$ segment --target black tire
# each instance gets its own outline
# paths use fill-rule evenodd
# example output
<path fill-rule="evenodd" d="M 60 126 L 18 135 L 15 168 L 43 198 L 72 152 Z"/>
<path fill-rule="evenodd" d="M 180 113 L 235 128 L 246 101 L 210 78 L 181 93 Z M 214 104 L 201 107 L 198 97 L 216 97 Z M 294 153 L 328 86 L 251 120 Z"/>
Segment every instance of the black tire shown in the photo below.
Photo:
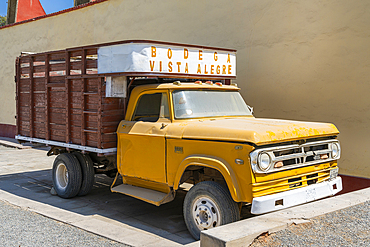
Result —
<path fill-rule="evenodd" d="M 190 233 L 196 240 L 200 240 L 200 231 L 205 230 L 240 220 L 240 214 L 238 206 L 236 202 L 234 202 L 228 190 L 218 183 L 211 181 L 205 181 L 199 183 L 192 187 L 186 195 L 183 206 L 184 219 Z"/>
<path fill-rule="evenodd" d="M 65 198 L 71 198 L 77 195 L 80 190 L 82 180 L 82 176 L 81 167 L 79 163 L 77 158 L 73 155 L 69 153 L 65 153 L 58 155 L 54 161 L 52 172 L 53 185 L 56 192 L 60 197 Z"/>
<path fill-rule="evenodd" d="M 78 196 L 83 196 L 88 194 L 91 190 L 93 186 L 95 177 L 95 174 L 92 160 L 91 159 L 88 155 L 77 152 L 72 153 L 78 160 L 80 164 L 82 173 L 82 182 L 80 190 L 78 194 Z"/>

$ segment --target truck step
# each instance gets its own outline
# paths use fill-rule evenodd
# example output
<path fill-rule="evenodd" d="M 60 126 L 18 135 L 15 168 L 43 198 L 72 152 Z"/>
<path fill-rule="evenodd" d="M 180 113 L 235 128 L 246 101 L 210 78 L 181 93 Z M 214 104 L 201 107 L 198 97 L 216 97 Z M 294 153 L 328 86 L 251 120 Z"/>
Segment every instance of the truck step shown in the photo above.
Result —
<path fill-rule="evenodd" d="M 158 206 L 167 202 L 169 202 L 173 200 L 175 196 L 175 195 L 174 191 L 170 191 L 168 194 L 149 189 L 144 188 L 130 185 L 126 184 L 122 184 L 112 188 L 111 191 L 114 192 L 125 194 L 144 201 L 155 205 Z"/>

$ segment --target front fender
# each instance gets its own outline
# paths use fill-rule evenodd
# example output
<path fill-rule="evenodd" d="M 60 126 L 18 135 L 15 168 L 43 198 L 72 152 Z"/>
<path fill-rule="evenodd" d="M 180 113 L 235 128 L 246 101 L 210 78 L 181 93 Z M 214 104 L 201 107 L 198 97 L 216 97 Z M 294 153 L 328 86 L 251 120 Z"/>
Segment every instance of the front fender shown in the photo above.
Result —
<path fill-rule="evenodd" d="M 177 190 L 179 186 L 180 180 L 187 167 L 194 165 L 206 167 L 216 169 L 221 173 L 224 178 L 226 182 L 231 195 L 234 201 L 239 202 L 241 201 L 241 190 L 238 181 L 234 172 L 231 166 L 224 160 L 220 158 L 211 156 L 197 155 L 192 155 L 185 158 L 181 163 L 176 174 L 175 178 L 174 189 Z"/>

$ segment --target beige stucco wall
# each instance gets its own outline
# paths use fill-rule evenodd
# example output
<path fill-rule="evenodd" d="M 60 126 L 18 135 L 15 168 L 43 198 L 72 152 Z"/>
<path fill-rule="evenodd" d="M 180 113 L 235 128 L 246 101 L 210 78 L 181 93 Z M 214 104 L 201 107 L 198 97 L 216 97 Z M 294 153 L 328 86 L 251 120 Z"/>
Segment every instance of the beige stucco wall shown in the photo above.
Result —
<path fill-rule="evenodd" d="M 14 59 L 22 51 L 38 52 L 97 43 L 128 39 L 149 39 L 235 48 L 238 50 L 237 70 L 238 84 L 243 88 L 242 93 L 248 104 L 254 106 L 255 116 L 301 120 L 332 122 L 341 130 L 340 139 L 343 151 L 340 163 L 341 173 L 370 178 L 369 152 L 370 90 L 370 6 L 369 0 L 285 1 L 232 1 L 224 0 L 204 1 L 194 0 L 180 1 L 110 0 L 100 4 L 63 14 L 0 30 L 0 86 L 0 98 L 1 102 L 0 123 L 15 124 L 15 110 Z"/>

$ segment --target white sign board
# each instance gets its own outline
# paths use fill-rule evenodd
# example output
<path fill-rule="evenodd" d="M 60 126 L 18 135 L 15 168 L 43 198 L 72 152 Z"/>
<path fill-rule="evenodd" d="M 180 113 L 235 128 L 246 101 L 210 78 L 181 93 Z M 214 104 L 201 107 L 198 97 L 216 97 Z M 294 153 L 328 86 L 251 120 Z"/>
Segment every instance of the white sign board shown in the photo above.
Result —
<path fill-rule="evenodd" d="M 202 47 L 196 48 L 177 45 L 168 45 L 144 43 L 129 43 L 116 45 L 100 47 L 98 50 L 98 74 L 109 73 L 130 73 L 169 74 L 191 76 L 228 77 L 236 77 L 236 52 L 228 51 L 207 49 Z"/>

